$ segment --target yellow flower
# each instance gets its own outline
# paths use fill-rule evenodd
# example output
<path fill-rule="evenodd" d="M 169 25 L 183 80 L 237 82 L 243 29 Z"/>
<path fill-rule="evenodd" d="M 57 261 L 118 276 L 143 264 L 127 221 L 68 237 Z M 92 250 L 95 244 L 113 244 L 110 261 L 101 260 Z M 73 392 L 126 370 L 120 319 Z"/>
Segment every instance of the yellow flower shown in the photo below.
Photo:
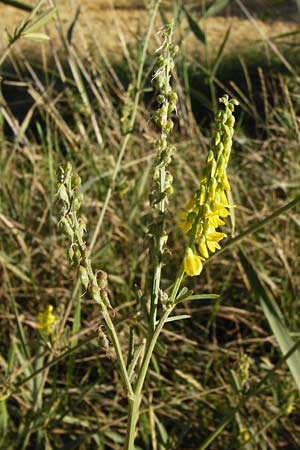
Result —
<path fill-rule="evenodd" d="M 251 437 L 248 431 L 245 427 L 240 427 L 240 441 L 244 443 L 248 441 Z"/>
<path fill-rule="evenodd" d="M 225 224 L 223 218 L 230 215 L 229 209 L 235 206 L 229 204 L 226 192 L 230 190 L 230 186 L 227 176 L 226 171 L 232 144 L 233 129 L 235 120 L 233 115 L 234 107 L 238 103 L 234 100 L 229 100 L 228 96 L 226 95 L 219 100 L 224 104 L 224 110 L 218 112 L 216 116 L 215 125 L 215 131 L 206 161 L 206 165 L 200 180 L 200 185 L 187 205 L 184 212 L 180 216 L 180 227 L 185 234 L 191 234 L 194 239 L 198 241 L 198 250 L 200 255 L 194 254 L 190 248 L 185 256 L 185 271 L 192 276 L 201 272 L 202 261 L 209 258 L 209 251 L 213 253 L 217 250 L 221 248 L 219 242 L 227 235 L 215 230 L 220 226 Z"/>
<path fill-rule="evenodd" d="M 205 239 L 204 235 L 203 237 L 202 235 L 199 241 L 199 252 L 203 257 L 207 259 L 209 256 L 209 255 Z"/>
<path fill-rule="evenodd" d="M 288 415 L 294 412 L 295 410 L 296 409 L 294 404 L 293 403 L 289 403 L 286 409 L 286 411 L 287 415 Z"/>
<path fill-rule="evenodd" d="M 53 333 L 55 327 L 56 317 L 52 312 L 53 310 L 53 306 L 48 304 L 45 310 L 45 311 L 39 313 L 38 316 L 38 325 L 40 332 L 46 335 L 49 335 Z"/>
<path fill-rule="evenodd" d="M 191 248 L 188 248 L 185 256 L 184 263 L 184 269 L 187 275 L 191 276 L 195 276 L 199 275 L 202 270 L 202 258 L 198 255 L 193 252 Z"/>

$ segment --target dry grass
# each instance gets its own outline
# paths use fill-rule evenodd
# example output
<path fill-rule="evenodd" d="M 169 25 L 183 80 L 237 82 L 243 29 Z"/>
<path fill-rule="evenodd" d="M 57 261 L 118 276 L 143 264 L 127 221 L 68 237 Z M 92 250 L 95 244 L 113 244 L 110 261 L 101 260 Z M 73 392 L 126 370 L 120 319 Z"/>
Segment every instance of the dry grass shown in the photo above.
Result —
<path fill-rule="evenodd" d="M 82 51 L 91 45 L 91 35 L 104 51 L 109 52 L 113 58 L 122 57 L 123 53 L 122 46 L 127 45 L 132 46 L 136 43 L 137 33 L 145 27 L 148 15 L 147 11 L 142 7 L 143 3 L 138 1 L 130 2 L 130 8 L 127 0 L 112 2 L 108 0 L 86 0 L 82 2 L 78 0 L 58 0 L 57 4 L 61 21 L 66 31 L 75 17 L 78 6 L 81 12 L 74 34 L 74 42 Z M 216 53 L 230 25 L 231 31 L 226 47 L 226 52 L 242 53 L 251 47 L 259 46 L 259 41 L 282 34 L 298 30 L 297 23 L 287 18 L 293 18 L 291 14 L 282 15 L 275 22 L 271 22 L 257 19 L 255 25 L 245 18 L 239 7 L 229 10 L 234 15 L 230 16 L 224 12 L 224 17 L 213 17 L 199 22 L 201 27 L 205 30 L 208 44 L 205 50 L 212 58 Z M 2 38 L 2 46 L 7 41 L 3 40 L 5 28 L 12 30 L 26 14 L 6 5 L 0 4 L 0 14 L 6 19 L 0 26 L 0 34 Z M 186 40 L 185 49 L 189 52 L 195 52 L 199 48 L 200 54 L 204 54 L 204 49 L 190 32 Z M 49 28 L 54 47 L 60 43 L 53 26 Z M 23 41 L 23 47 L 30 53 L 40 51 L 30 43 L 25 45 Z M 182 30 L 188 26 L 185 20 L 182 25 Z M 28 4 L 35 4 L 34 0 L 29 0 Z M 199 13 L 195 12 L 195 17 L 200 17 Z M 259 4 L 255 4 L 256 7 L 259 11 Z M 281 19 L 286 16 L 286 20 Z"/>

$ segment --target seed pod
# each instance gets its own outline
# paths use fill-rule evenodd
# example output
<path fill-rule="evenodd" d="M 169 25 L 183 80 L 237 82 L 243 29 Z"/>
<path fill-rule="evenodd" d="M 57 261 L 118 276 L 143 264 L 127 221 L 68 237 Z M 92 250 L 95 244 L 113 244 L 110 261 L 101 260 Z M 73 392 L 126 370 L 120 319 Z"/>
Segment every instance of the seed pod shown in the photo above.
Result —
<path fill-rule="evenodd" d="M 91 289 L 91 293 L 94 301 L 99 304 L 103 304 L 102 298 L 101 297 L 99 288 L 96 281 L 94 280 L 93 280 Z"/>
<path fill-rule="evenodd" d="M 102 330 L 102 326 L 101 324 L 98 328 L 97 333 L 97 339 L 99 347 L 104 350 L 108 350 L 110 343 L 106 335 Z"/>
<path fill-rule="evenodd" d="M 82 199 L 83 201 L 83 197 L 82 193 L 78 192 L 76 192 L 72 201 L 71 210 L 74 212 L 78 211 L 81 205 Z"/>
<path fill-rule="evenodd" d="M 68 185 L 70 181 L 70 179 L 72 172 L 72 166 L 70 162 L 68 162 L 65 167 L 64 170 L 64 181 L 65 185 Z"/>
<path fill-rule="evenodd" d="M 87 271 L 86 268 L 81 265 L 79 268 L 79 270 L 80 280 L 85 289 L 87 290 L 90 282 L 89 276 Z"/>
<path fill-rule="evenodd" d="M 82 218 L 79 218 L 78 221 L 78 232 L 82 239 L 82 236 L 83 238 L 85 231 L 86 233 L 86 224 Z"/>
<path fill-rule="evenodd" d="M 58 195 L 60 199 L 68 205 L 69 205 L 69 197 L 67 191 L 67 190 L 64 184 L 61 184 L 58 189 L 57 195 Z"/>
<path fill-rule="evenodd" d="M 110 303 L 107 291 L 105 289 L 101 289 L 100 291 L 101 299 L 105 305 L 109 308 L 112 308 Z"/>
<path fill-rule="evenodd" d="M 64 217 L 60 222 L 60 225 L 64 234 L 68 236 L 71 240 L 73 240 L 74 234 L 73 230 L 68 220 Z"/>
<path fill-rule="evenodd" d="M 108 284 L 108 280 L 107 273 L 105 271 L 101 270 L 100 269 L 97 273 L 97 277 L 98 285 L 100 289 L 104 289 L 106 288 Z"/>
<path fill-rule="evenodd" d="M 72 244 L 68 250 L 67 255 L 69 263 L 72 264 L 74 263 L 74 252 Z"/>

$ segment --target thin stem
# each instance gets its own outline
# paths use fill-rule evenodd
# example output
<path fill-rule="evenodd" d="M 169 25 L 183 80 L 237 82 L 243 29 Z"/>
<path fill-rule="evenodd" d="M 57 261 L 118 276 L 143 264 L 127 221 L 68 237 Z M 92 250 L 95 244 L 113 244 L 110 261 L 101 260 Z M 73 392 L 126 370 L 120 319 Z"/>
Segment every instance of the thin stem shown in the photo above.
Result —
<path fill-rule="evenodd" d="M 124 450 L 134 450 L 134 445 L 135 431 L 139 415 L 139 408 L 141 401 L 141 395 L 144 383 L 146 377 L 153 352 L 158 338 L 166 322 L 166 321 L 174 308 L 173 306 L 165 310 L 152 336 L 149 340 L 142 363 L 138 376 L 134 391 L 134 398 L 131 400 L 129 400 L 128 413 L 129 414 L 128 421 L 126 441 L 125 445 Z"/>
<path fill-rule="evenodd" d="M 107 309 L 105 305 L 102 305 L 102 309 L 103 317 L 106 323 L 109 330 L 111 339 L 116 352 L 117 358 L 119 364 L 120 372 L 123 382 L 124 386 L 126 387 L 128 398 L 130 399 L 134 397 L 133 391 L 126 367 L 126 365 L 121 348 L 120 342 L 113 322 Z"/>

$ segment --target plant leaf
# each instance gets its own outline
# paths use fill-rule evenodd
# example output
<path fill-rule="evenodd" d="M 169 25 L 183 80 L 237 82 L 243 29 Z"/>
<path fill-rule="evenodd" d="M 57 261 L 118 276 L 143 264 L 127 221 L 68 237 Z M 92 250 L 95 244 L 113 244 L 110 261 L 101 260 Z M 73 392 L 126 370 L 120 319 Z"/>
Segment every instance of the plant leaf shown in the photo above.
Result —
<path fill-rule="evenodd" d="M 176 304 L 187 301 L 194 300 L 201 300 L 212 299 L 216 299 L 220 297 L 219 295 L 215 294 L 197 294 L 193 295 L 190 295 L 178 298 L 175 300 L 175 304 Z"/>
<path fill-rule="evenodd" d="M 3 3 L 13 7 L 15 7 L 22 10 L 27 11 L 32 11 L 33 7 L 22 2 L 15 0 L 0 0 L 0 3 Z"/>
<path fill-rule="evenodd" d="M 36 41 L 48 41 L 50 38 L 46 34 L 42 33 L 30 33 L 24 32 L 23 34 L 22 32 L 22 37 L 26 39 L 28 39 Z"/>
<path fill-rule="evenodd" d="M 295 344 L 295 342 L 291 337 L 284 321 L 283 315 L 278 306 L 272 298 L 270 298 L 260 281 L 254 268 L 247 258 L 243 250 L 240 248 L 239 255 L 240 259 L 250 285 L 253 292 L 256 298 L 260 303 L 264 313 L 269 323 L 271 329 L 284 356 Z M 294 353 L 286 360 L 291 373 L 300 392 L 300 350 L 296 349 Z"/>
<path fill-rule="evenodd" d="M 31 33 L 34 32 L 39 29 L 43 26 L 47 24 L 52 18 L 56 13 L 56 7 L 52 7 L 39 16 L 39 17 L 26 27 L 26 34 L 27 32 Z"/>
<path fill-rule="evenodd" d="M 191 316 L 186 314 L 182 314 L 184 315 L 180 315 L 169 317 L 166 321 L 166 323 L 180 320 L 184 319 L 188 319 L 192 317 Z"/>
<path fill-rule="evenodd" d="M 206 38 L 204 33 L 201 29 L 196 21 L 194 20 L 185 7 L 183 7 L 183 10 L 186 16 L 189 26 L 191 30 L 200 42 L 205 45 L 206 43 Z"/>
<path fill-rule="evenodd" d="M 207 9 L 203 16 L 205 18 L 210 17 L 215 15 L 226 7 L 229 2 L 229 0 L 217 0 L 212 6 Z"/>

